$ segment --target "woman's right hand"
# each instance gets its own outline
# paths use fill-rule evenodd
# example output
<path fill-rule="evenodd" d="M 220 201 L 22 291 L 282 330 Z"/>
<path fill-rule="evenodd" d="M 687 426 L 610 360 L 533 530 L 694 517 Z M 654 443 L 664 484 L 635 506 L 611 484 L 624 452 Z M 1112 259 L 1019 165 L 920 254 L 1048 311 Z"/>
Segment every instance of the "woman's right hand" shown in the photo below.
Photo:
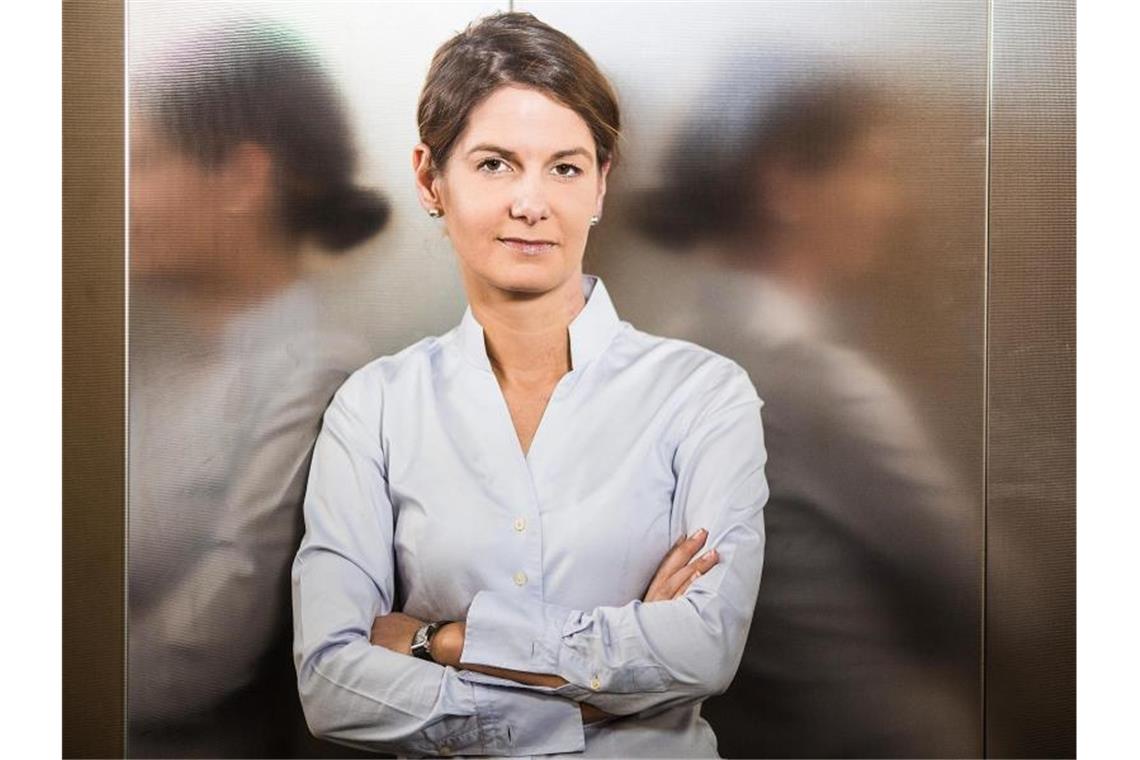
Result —
<path fill-rule="evenodd" d="M 719 558 L 715 549 L 708 551 L 693 561 L 693 558 L 704 545 L 708 535 L 706 530 L 702 528 L 689 537 L 680 539 L 669 551 L 659 566 L 643 599 L 644 602 L 665 601 L 679 598 L 697 578 L 711 569 L 718 562 Z"/>

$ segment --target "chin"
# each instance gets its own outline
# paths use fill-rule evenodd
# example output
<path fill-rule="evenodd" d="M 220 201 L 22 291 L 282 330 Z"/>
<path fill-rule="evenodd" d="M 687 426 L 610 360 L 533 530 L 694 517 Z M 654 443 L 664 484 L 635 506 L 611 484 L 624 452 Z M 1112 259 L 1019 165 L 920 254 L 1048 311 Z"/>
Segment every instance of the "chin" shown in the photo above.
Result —
<path fill-rule="evenodd" d="M 570 275 L 563 267 L 539 266 L 527 263 L 514 266 L 504 267 L 487 279 L 498 289 L 520 294 L 539 295 L 552 291 L 563 285 Z"/>
<path fill-rule="evenodd" d="M 524 276 L 497 279 L 495 284 L 499 289 L 513 293 L 529 295 L 541 295 L 555 289 L 561 283 L 553 278 L 547 277 Z"/>

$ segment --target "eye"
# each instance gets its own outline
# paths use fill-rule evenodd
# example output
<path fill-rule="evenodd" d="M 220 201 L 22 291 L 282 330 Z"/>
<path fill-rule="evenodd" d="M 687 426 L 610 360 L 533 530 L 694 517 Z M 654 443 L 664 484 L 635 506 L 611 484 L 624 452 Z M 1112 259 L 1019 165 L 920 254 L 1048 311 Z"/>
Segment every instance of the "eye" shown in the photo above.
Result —
<path fill-rule="evenodd" d="M 477 170 L 492 174 L 503 173 L 510 169 L 502 158 L 490 157 L 479 162 L 477 166 Z"/>
<path fill-rule="evenodd" d="M 582 175 L 582 169 L 574 164 L 568 163 L 559 163 L 553 169 L 553 173 L 557 176 L 565 178 L 576 177 Z"/>

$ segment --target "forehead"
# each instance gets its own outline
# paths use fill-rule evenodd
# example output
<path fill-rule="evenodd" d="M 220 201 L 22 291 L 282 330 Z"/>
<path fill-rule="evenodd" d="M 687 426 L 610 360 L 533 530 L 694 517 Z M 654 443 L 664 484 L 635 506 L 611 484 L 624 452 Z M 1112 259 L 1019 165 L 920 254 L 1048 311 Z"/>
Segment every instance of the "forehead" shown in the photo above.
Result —
<path fill-rule="evenodd" d="M 573 110 L 540 91 L 516 86 L 505 86 L 498 89 L 472 109 L 464 132 L 459 141 L 461 151 L 483 143 L 496 145 L 522 154 L 527 152 L 548 153 L 574 147 L 582 147 L 593 152 L 595 147 L 592 134 L 585 120 Z"/>

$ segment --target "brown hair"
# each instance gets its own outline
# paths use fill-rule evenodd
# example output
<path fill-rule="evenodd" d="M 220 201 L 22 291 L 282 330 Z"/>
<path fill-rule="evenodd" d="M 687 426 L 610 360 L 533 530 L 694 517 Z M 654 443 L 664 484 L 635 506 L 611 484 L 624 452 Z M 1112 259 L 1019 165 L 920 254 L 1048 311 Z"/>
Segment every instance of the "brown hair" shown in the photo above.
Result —
<path fill-rule="evenodd" d="M 895 101 L 890 92 L 855 75 L 805 72 L 766 69 L 750 58 L 743 63 L 737 60 L 710 90 L 704 105 L 678 134 L 665 155 L 671 156 L 668 182 L 642 196 L 636 222 L 645 236 L 667 249 L 685 253 L 700 242 L 728 243 L 745 240 L 749 257 L 763 254 L 762 240 L 778 223 L 768 212 L 768 199 L 760 179 L 764 169 L 784 161 L 800 175 L 826 171 L 846 159 L 859 140 L 878 125 L 888 123 Z"/>
<path fill-rule="evenodd" d="M 205 167 L 215 167 L 226 160 L 235 147 L 246 140 L 264 146 L 273 154 L 279 187 L 278 215 L 285 231 L 293 235 L 312 235 L 325 248 L 337 253 L 371 238 L 385 226 L 389 216 L 389 202 L 378 192 L 354 183 L 357 155 L 345 104 L 331 74 L 309 43 L 281 23 L 254 18 L 235 23 L 223 20 L 178 43 L 132 73 L 132 102 L 181 152 Z"/>
<path fill-rule="evenodd" d="M 465 129 L 470 111 L 496 90 L 504 85 L 516 85 L 541 91 L 577 113 L 587 124 L 594 138 L 599 166 L 615 158 L 620 128 L 619 107 L 614 89 L 587 53 L 567 35 L 538 20 L 529 12 L 497 13 L 473 24 L 444 43 L 434 55 L 418 105 L 418 122 L 421 141 L 431 149 L 434 168 L 442 170 L 456 141 Z"/>

